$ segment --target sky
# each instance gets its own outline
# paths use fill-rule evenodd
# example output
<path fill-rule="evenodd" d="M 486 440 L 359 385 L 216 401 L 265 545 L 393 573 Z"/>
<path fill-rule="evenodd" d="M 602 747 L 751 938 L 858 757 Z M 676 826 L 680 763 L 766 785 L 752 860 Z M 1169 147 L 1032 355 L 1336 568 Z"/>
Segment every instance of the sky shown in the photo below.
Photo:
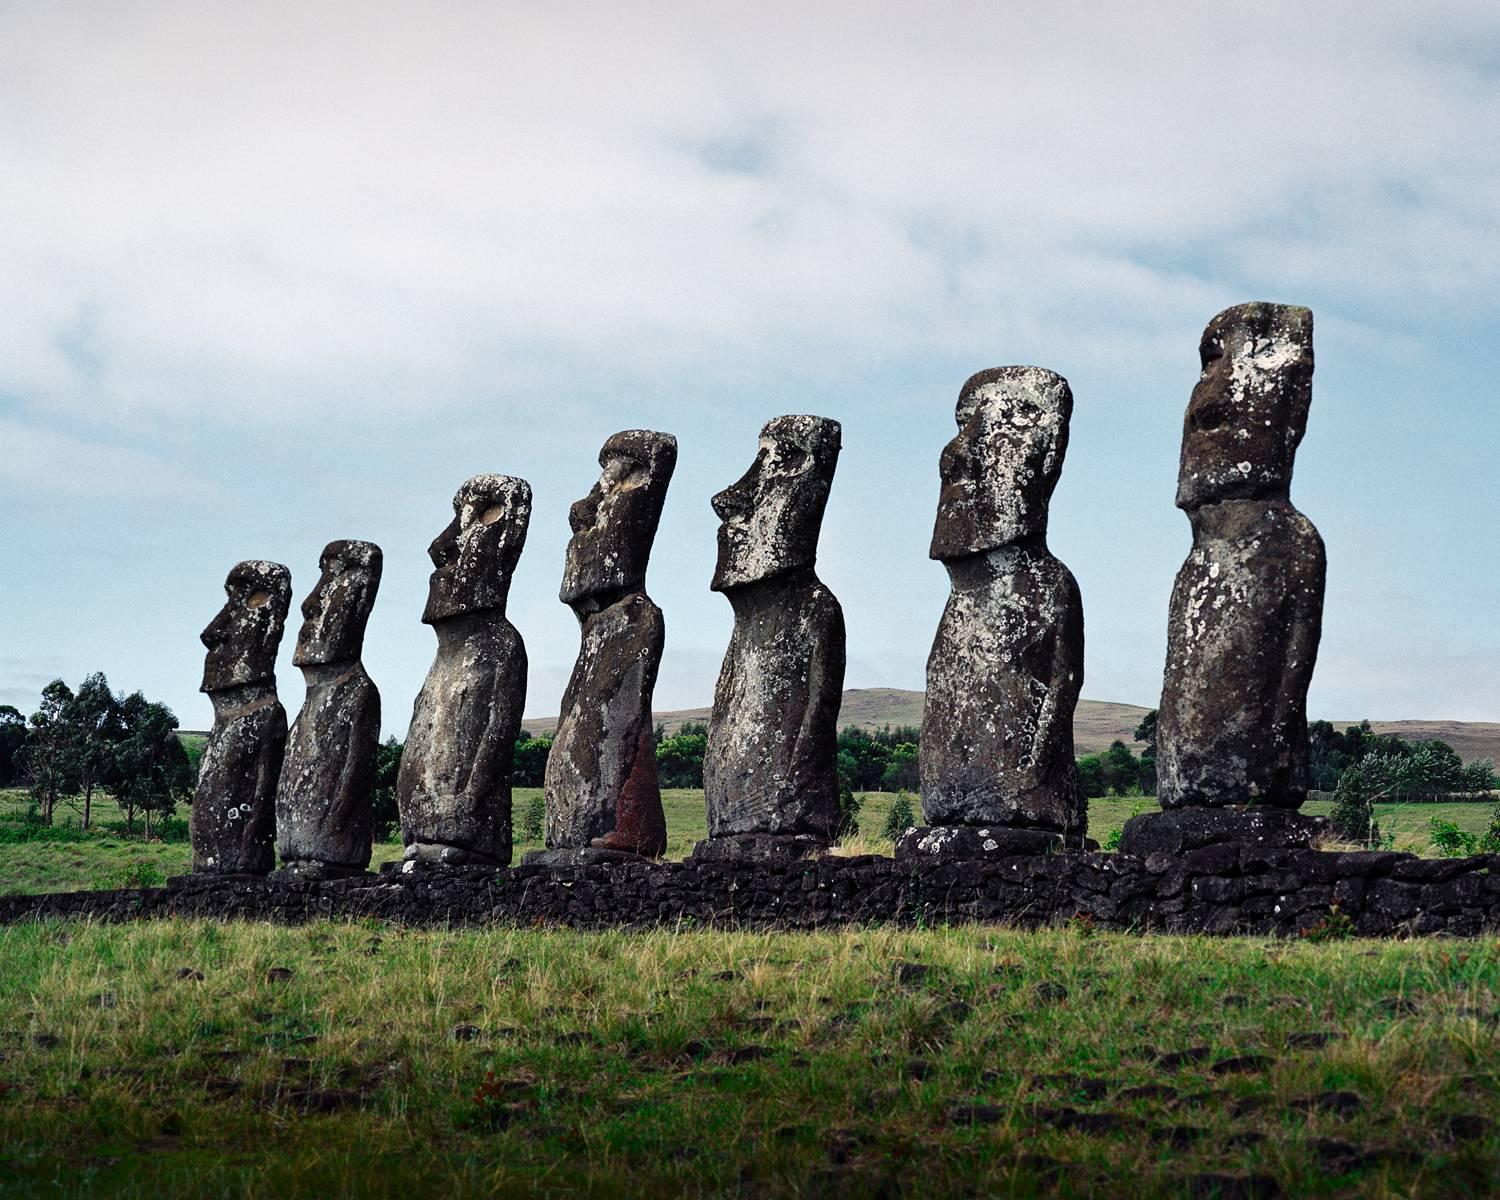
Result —
<path fill-rule="evenodd" d="M 810 412 L 842 421 L 843 449 L 822 533 L 818 570 L 847 613 L 849 686 L 920 688 L 948 578 L 928 557 L 939 463 L 962 381 L 984 367 L 1035 363 L 1068 377 L 1076 405 L 1048 540 L 1080 582 L 1087 622 L 1085 697 L 1154 706 L 1160 690 L 1169 590 L 1191 535 L 1173 501 L 1180 435 L 1202 328 L 1218 310 L 1249 299 L 1306 304 L 1316 313 L 1314 398 L 1292 497 L 1324 534 L 1329 564 L 1323 640 L 1309 705 L 1313 717 L 1500 720 L 1500 578 L 1495 552 L 1500 346 L 1500 5 L 1324 3 L 667 3 L 38 3 L 0 1 L 0 698 L 30 713 L 45 682 L 103 670 L 115 687 L 169 702 L 187 729 L 209 726 L 198 633 L 220 607 L 224 574 L 240 558 L 287 563 L 300 603 L 326 541 L 362 537 L 384 547 L 385 573 L 363 654 L 391 733 L 402 735 L 436 643 L 420 619 L 433 539 L 462 480 L 484 471 L 523 476 L 535 489 L 534 515 L 508 608 L 531 656 L 527 714 L 555 714 L 578 644 L 577 621 L 558 599 L 569 504 L 588 492 L 606 436 L 636 426 L 674 432 L 681 448 L 647 583 L 668 621 L 657 709 L 707 705 L 732 623 L 728 602 L 709 591 L 717 526 L 708 499 L 748 467 L 767 418 Z M 294 611 L 278 671 L 283 701 L 295 712 Z"/>

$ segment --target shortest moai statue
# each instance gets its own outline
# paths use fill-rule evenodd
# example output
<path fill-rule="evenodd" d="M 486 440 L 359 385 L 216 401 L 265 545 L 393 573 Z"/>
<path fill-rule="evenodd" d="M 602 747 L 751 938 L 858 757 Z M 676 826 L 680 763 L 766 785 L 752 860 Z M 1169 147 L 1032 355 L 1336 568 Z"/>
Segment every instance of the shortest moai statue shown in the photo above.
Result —
<path fill-rule="evenodd" d="M 1062 469 L 1073 402 L 1068 382 L 1052 371 L 1026 365 L 980 371 L 963 384 L 955 412 L 959 430 L 940 458 L 941 492 L 929 556 L 945 564 L 952 587 L 929 657 L 920 749 L 921 799 L 927 826 L 910 829 L 897 839 L 897 858 L 982 858 L 1053 851 L 1085 844 L 1086 802 L 1074 757 L 1073 718 L 1083 679 L 1084 623 L 1080 592 L 1069 569 L 1050 553 L 1046 541 L 1049 503 Z"/>
<path fill-rule="evenodd" d="M 321 578 L 302 605 L 303 620 L 292 662 L 302 670 L 307 687 L 305 702 L 291 730 L 277 788 L 276 843 L 284 877 L 329 878 L 362 873 L 370 862 L 372 847 L 372 808 L 380 719 L 380 696 L 360 661 L 364 633 L 378 590 L 383 563 L 380 548 L 365 541 L 335 541 L 326 546 L 320 558 Z"/>
<path fill-rule="evenodd" d="M 1314 526 L 1289 501 L 1294 458 L 1308 421 L 1313 369 L 1313 317 L 1308 308 L 1253 302 L 1229 308 L 1209 322 L 1200 344 L 1201 374 L 1186 411 L 1176 502 L 1192 523 L 1193 547 L 1176 578 L 1170 604 L 1167 657 L 1157 734 L 1158 795 L 1164 812 L 1133 817 L 1122 832 L 1121 850 L 1131 854 L 1176 853 L 1217 842 L 1246 841 L 1283 846 L 1307 846 L 1326 830 L 1326 821 L 1298 814 L 1309 787 L 1306 700 L 1320 638 L 1326 567 L 1324 545 Z"/>
<path fill-rule="evenodd" d="M 511 773 L 526 691 L 528 664 L 524 642 L 504 612 L 512 577 L 526 540 L 533 496 L 526 480 L 485 473 L 465 482 L 453 499 L 455 518 L 428 548 L 434 569 L 422 621 L 433 626 L 439 649 L 416 702 L 399 770 L 397 788 L 406 868 L 415 863 L 507 865 L 511 858 Z"/>
<path fill-rule="evenodd" d="M 709 838 L 695 847 L 694 859 L 786 861 L 823 854 L 836 838 L 839 813 L 839 781 L 836 768 L 836 729 L 845 669 L 845 628 L 841 606 L 814 571 L 818 536 L 841 445 L 840 423 L 818 416 L 792 415 L 776 417 L 762 428 L 758 456 L 743 478 L 712 498 L 719 519 L 717 566 L 711 587 L 728 598 L 734 611 L 733 631 L 716 688 L 703 764 Z"/>
<path fill-rule="evenodd" d="M 284 565 L 251 559 L 234 565 L 225 581 L 226 603 L 200 636 L 207 651 L 201 690 L 209 696 L 214 712 L 213 726 L 205 745 L 189 823 L 193 873 L 209 875 L 266 874 L 274 867 L 275 795 L 287 738 L 287 718 L 276 691 L 275 662 L 291 600 L 291 574 Z"/>
<path fill-rule="evenodd" d="M 646 567 L 677 458 L 677 439 L 665 433 L 631 429 L 609 437 L 599 455 L 601 475 L 587 496 L 573 505 L 569 515 L 572 537 L 567 548 L 560 600 L 572 608 L 581 625 L 581 648 L 562 701 L 561 716 L 545 770 L 546 850 L 528 854 L 526 862 L 574 863 L 638 857 L 657 858 L 666 850 L 666 825 L 661 801 L 652 724 L 652 699 L 665 638 L 663 613 L 645 592 Z"/>

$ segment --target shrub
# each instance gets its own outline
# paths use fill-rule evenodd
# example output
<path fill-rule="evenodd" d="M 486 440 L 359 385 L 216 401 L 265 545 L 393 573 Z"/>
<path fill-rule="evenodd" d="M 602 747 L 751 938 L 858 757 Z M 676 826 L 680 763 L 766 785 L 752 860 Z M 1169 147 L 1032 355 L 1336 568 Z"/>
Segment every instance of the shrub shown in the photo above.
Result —
<path fill-rule="evenodd" d="M 1455 823 L 1438 817 L 1433 817 L 1430 822 L 1431 837 L 1434 845 L 1444 857 L 1458 857 L 1475 854 L 1479 841 L 1478 836 L 1460 829 Z"/>
<path fill-rule="evenodd" d="M 1334 796 L 1334 807 L 1329 817 L 1335 831 L 1340 837 L 1366 845 L 1371 845 L 1379 841 L 1379 827 L 1373 816 L 1373 793 L 1365 778 L 1366 772 L 1361 766 L 1357 765 L 1345 770 L 1339 780 Z"/>
<path fill-rule="evenodd" d="M 153 863 L 142 861 L 136 861 L 112 871 L 102 872 L 93 876 L 92 885 L 94 890 L 119 890 L 154 887 L 160 886 L 165 880 L 163 872 Z"/>
<path fill-rule="evenodd" d="M 887 816 L 881 831 L 881 836 L 894 842 L 906 829 L 916 824 L 915 814 L 909 797 L 906 791 L 902 790 L 897 795 Z"/>
<path fill-rule="evenodd" d="M 862 801 L 847 784 L 841 783 L 840 789 L 838 819 L 835 835 L 838 840 L 858 834 L 860 826 L 858 818 L 862 805 Z"/>
<path fill-rule="evenodd" d="M 1489 827 L 1479 844 L 1479 849 L 1483 852 L 1493 854 L 1500 854 L 1500 807 L 1497 807 L 1493 814 Z"/>
<path fill-rule="evenodd" d="M 521 837 L 522 841 L 538 842 L 542 840 L 544 835 L 545 811 L 544 797 L 539 794 L 529 799 L 524 810 L 521 823 Z"/>

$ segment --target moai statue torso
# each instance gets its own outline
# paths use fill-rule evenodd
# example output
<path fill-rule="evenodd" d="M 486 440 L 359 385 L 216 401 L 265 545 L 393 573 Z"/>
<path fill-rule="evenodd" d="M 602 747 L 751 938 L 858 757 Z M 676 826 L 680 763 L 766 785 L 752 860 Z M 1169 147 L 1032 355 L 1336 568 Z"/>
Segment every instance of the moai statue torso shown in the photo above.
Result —
<path fill-rule="evenodd" d="M 511 857 L 511 774 L 527 684 L 527 656 L 522 638 L 504 614 L 509 585 L 527 535 L 533 495 L 525 480 L 487 473 L 468 480 L 454 497 L 455 518 L 428 549 L 434 565 L 423 621 L 434 626 L 439 649 L 415 704 L 398 775 L 398 798 L 406 860 L 461 864 L 475 863 L 508 864 Z"/>
<path fill-rule="evenodd" d="M 666 829 L 659 788 L 652 723 L 652 697 L 664 643 L 663 614 L 644 591 L 646 567 L 677 456 L 676 438 L 648 431 L 624 431 L 609 438 L 600 453 L 601 476 L 587 497 L 571 507 L 572 529 L 560 597 L 578 616 L 582 634 L 580 651 L 563 698 L 558 730 L 545 766 L 546 842 L 550 851 L 571 851 L 574 858 L 616 854 L 660 856 L 666 849 Z"/>
<path fill-rule="evenodd" d="M 836 729 L 845 669 L 845 633 L 842 609 L 814 572 L 817 539 L 840 448 L 840 427 L 836 421 L 810 416 L 782 416 L 763 427 L 757 460 L 741 480 L 713 498 L 720 521 L 718 562 L 712 587 L 726 595 L 734 610 L 734 628 L 716 689 L 705 754 L 704 776 L 709 838 L 694 851 L 696 857 L 796 857 L 826 849 L 836 834 L 839 788 L 836 767 Z"/>
<path fill-rule="evenodd" d="M 204 749 L 190 820 L 194 874 L 266 874 L 274 867 L 275 795 L 287 737 L 287 718 L 276 692 L 275 661 L 291 599 L 291 573 L 281 564 L 254 560 L 237 563 L 225 580 L 226 604 L 200 636 L 207 651 L 202 687 L 214 706 L 214 723 Z"/>
<path fill-rule="evenodd" d="M 380 722 L 380 695 L 365 671 L 360 658 L 366 625 L 379 587 L 383 559 L 379 547 L 362 541 L 335 541 L 323 549 L 320 580 L 302 605 L 303 620 L 293 661 L 302 671 L 308 688 L 304 704 L 290 732 L 277 790 L 277 849 L 287 873 L 312 877 L 359 873 L 367 867 L 371 858 L 373 789 Z"/>
<path fill-rule="evenodd" d="M 1064 834 L 1080 841 L 1086 825 L 1086 806 L 1074 758 L 1072 720 L 1083 677 L 1083 612 L 1078 588 L 1070 572 L 1046 546 L 1048 507 L 1065 455 L 1073 399 L 1065 379 L 1036 367 L 1007 367 L 977 373 L 962 388 L 956 414 L 960 432 L 943 451 L 938 515 L 930 552 L 949 572 L 952 588 L 930 653 L 920 749 L 921 804 L 929 825 L 900 840 L 900 854 L 984 855 L 1039 851 L 1058 847 Z"/>
<path fill-rule="evenodd" d="M 1312 820 L 1296 815 L 1308 789 L 1306 699 L 1320 636 L 1326 564 L 1323 544 L 1315 528 L 1289 501 L 1294 454 L 1306 428 L 1313 370 L 1312 313 L 1305 308 L 1254 302 L 1228 309 L 1209 322 L 1200 346 L 1202 370 L 1186 413 L 1177 498 L 1193 526 L 1193 549 L 1176 577 L 1170 605 L 1167 659 L 1158 721 L 1157 764 L 1159 801 L 1175 820 L 1136 818 L 1126 829 L 1121 848 L 1140 853 L 1230 837 L 1304 844 L 1319 831 Z M 1166 841 L 1146 839 L 1146 830 L 1181 831 Z"/>

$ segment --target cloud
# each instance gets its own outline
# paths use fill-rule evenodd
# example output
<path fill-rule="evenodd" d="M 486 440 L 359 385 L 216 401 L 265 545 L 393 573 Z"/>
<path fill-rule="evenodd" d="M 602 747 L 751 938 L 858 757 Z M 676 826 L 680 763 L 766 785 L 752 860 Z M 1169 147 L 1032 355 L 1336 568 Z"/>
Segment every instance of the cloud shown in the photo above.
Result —
<path fill-rule="evenodd" d="M 801 376 L 979 344 L 1022 325 L 1114 363 L 1120 327 L 1173 328 L 1257 282 L 1366 293 L 1364 320 L 1397 324 L 1415 292 L 1439 313 L 1465 314 L 1500 278 L 1494 216 L 1500 151 L 1471 132 L 1500 127 L 1489 59 L 1472 51 L 1500 28 L 1493 6 L 1444 4 L 1372 18 L 1366 6 L 1262 3 L 1254 21 L 1219 5 L 758 6 L 445 4 L 414 6 L 156 4 L 13 6 L 0 21 L 0 93 L 11 182 L 0 198 L 0 240 L 9 266 L 1 285 L 0 388 L 33 402 L 127 422 L 163 410 L 229 423 L 456 404 L 481 382 L 516 395 L 535 383 L 539 357 L 565 373 L 716 374 L 747 353 Z M 1181 247 L 1213 248 L 1190 263 L 1159 264 Z"/>
<path fill-rule="evenodd" d="M 54 429 L 45 428 L 0 416 L 0 482 L 13 490 L 41 497 L 92 497 L 109 502 L 129 497 L 176 498 L 202 494 L 207 485 L 192 473 L 149 452 L 125 445 L 99 443 Z"/>

